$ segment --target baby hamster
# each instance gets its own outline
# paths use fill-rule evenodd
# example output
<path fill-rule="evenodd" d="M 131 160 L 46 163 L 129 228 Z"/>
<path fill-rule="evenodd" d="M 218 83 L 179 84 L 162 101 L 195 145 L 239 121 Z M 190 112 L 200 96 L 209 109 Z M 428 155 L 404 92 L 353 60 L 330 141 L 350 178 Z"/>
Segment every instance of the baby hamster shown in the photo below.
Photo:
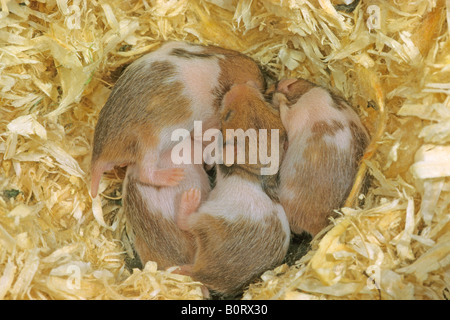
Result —
<path fill-rule="evenodd" d="M 303 79 L 288 79 L 278 82 L 273 96 L 273 105 L 279 108 L 281 120 L 287 132 L 288 138 L 288 147 L 283 161 L 280 168 L 280 187 L 279 191 L 280 201 L 285 210 L 293 233 L 298 234 L 305 231 L 315 235 L 328 224 L 328 218 L 334 210 L 340 208 L 351 189 L 361 159 L 369 141 L 369 136 L 356 113 L 345 100 L 323 88 Z"/>
<path fill-rule="evenodd" d="M 250 164 L 247 158 L 244 164 L 234 163 L 229 156 L 223 164 L 218 164 L 216 184 L 204 203 L 200 204 L 202 197 L 199 189 L 193 189 L 183 194 L 177 220 L 179 227 L 193 234 L 198 245 L 194 263 L 182 266 L 180 272 L 191 276 L 196 280 L 201 282 L 209 289 L 226 297 L 232 297 L 241 292 L 244 287 L 265 271 L 281 263 L 287 251 L 290 238 L 289 225 L 282 206 L 278 203 L 276 193 L 277 169 L 273 175 L 261 176 L 261 169 L 270 166 L 258 160 L 256 164 Z M 227 129 L 269 129 L 279 129 L 281 141 L 284 136 L 284 130 L 276 110 L 265 102 L 261 93 L 251 85 L 235 85 L 224 97 L 221 110 L 222 130 L 224 137 L 224 153 L 234 139 L 226 136 Z M 277 141 L 277 152 L 283 152 L 282 144 Z M 237 149 L 242 147 L 238 142 Z"/>
<path fill-rule="evenodd" d="M 171 152 L 167 151 L 161 155 L 160 168 L 172 167 L 184 169 L 185 177 L 177 186 L 167 187 L 157 187 L 142 183 L 127 171 L 124 183 L 123 207 L 127 220 L 130 224 L 135 236 L 134 246 L 143 265 L 148 261 L 156 261 L 159 269 L 186 264 L 193 263 L 196 246 L 195 240 L 191 234 L 182 230 L 176 225 L 175 218 L 178 212 L 182 193 L 193 187 L 200 191 L 202 198 L 206 199 L 210 189 L 209 177 L 201 164 L 185 164 L 173 165 L 171 159 Z"/>
<path fill-rule="evenodd" d="M 224 93 L 234 84 L 253 80 L 261 91 L 265 89 L 265 81 L 257 64 L 247 56 L 234 51 L 212 46 L 203 46 L 180 42 L 168 42 L 155 51 L 145 55 L 127 67 L 116 83 L 106 103 L 101 111 L 95 128 L 91 166 L 91 196 L 96 197 L 101 176 L 105 172 L 119 165 L 128 166 L 129 175 L 140 182 L 157 186 L 174 186 L 184 177 L 182 168 L 169 167 L 160 168 L 160 155 L 173 147 L 176 142 L 171 141 L 171 134 L 174 129 L 182 128 L 192 132 L 194 120 L 203 121 L 203 130 L 219 126 L 219 120 L 217 111 Z"/>

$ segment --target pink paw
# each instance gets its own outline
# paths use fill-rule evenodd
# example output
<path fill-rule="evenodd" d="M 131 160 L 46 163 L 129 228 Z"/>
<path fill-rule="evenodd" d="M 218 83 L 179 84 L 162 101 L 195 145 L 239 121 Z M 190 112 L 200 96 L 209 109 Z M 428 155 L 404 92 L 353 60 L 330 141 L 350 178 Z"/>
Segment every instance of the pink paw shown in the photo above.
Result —
<path fill-rule="evenodd" d="M 189 216 L 197 210 L 200 204 L 201 200 L 201 191 L 198 189 L 192 188 L 183 193 L 181 198 L 178 216 L 177 219 L 177 224 L 181 230 L 185 230 L 189 229 L 188 222 Z"/>

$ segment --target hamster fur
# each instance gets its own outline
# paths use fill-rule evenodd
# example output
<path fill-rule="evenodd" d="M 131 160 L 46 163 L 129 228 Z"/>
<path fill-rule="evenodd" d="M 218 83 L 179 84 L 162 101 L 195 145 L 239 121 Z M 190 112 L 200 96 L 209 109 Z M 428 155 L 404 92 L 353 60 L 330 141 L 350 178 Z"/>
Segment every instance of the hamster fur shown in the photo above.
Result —
<path fill-rule="evenodd" d="M 201 164 L 178 164 L 173 167 L 184 169 L 185 177 L 178 185 L 169 187 L 156 187 L 151 185 L 143 184 L 127 171 L 123 186 L 124 193 L 123 198 L 123 206 L 126 217 L 135 237 L 134 246 L 143 265 L 148 261 L 156 261 L 159 270 L 175 266 L 192 263 L 196 248 L 195 240 L 191 234 L 180 229 L 177 225 L 175 219 L 179 209 L 179 205 L 182 193 L 192 188 L 200 190 L 202 197 L 206 199 L 211 188 L 208 175 Z M 161 168 L 172 166 L 170 151 L 161 156 Z"/>
<path fill-rule="evenodd" d="M 197 248 L 194 263 L 182 266 L 180 273 L 188 274 L 211 290 L 226 297 L 234 296 L 253 280 L 265 271 L 281 263 L 286 254 L 290 238 L 290 232 L 288 222 L 282 206 L 278 202 L 276 193 L 277 185 L 277 174 L 265 177 L 260 175 L 261 163 L 253 164 L 238 164 L 227 161 L 227 164 L 218 164 L 216 185 L 202 205 L 200 191 L 193 189 L 183 194 L 177 221 L 180 228 L 193 234 L 197 243 Z M 235 86 L 225 95 L 221 112 L 222 132 L 226 133 L 226 129 L 238 127 L 242 128 L 267 129 L 276 128 L 281 131 L 280 140 L 284 139 L 284 130 L 278 115 L 265 101 L 256 88 L 246 84 Z M 228 142 L 225 137 L 225 149 Z M 282 147 L 276 152 L 282 152 Z"/>
<path fill-rule="evenodd" d="M 203 121 L 203 130 L 214 127 L 218 128 L 219 122 L 217 111 L 224 93 L 234 84 L 251 80 L 257 83 L 260 90 L 265 90 L 265 81 L 259 68 L 253 60 L 237 52 L 213 46 L 203 46 L 180 42 L 168 42 L 156 50 L 143 56 L 127 67 L 116 83 L 106 103 L 100 112 L 95 129 L 91 162 L 91 197 L 97 196 L 101 175 L 115 166 L 128 166 L 129 175 L 143 183 L 159 186 L 175 186 L 184 176 L 182 168 L 169 167 L 160 169 L 160 155 L 173 147 L 176 142 L 171 141 L 171 135 L 174 129 L 184 128 L 192 132 L 195 120 Z"/>
<path fill-rule="evenodd" d="M 325 89 L 303 79 L 287 79 L 279 82 L 273 95 L 273 106 L 280 108 L 280 116 L 288 136 L 288 145 L 286 153 L 280 168 L 280 187 L 279 192 L 280 200 L 286 212 L 293 233 L 298 234 L 305 231 L 315 235 L 328 224 L 328 219 L 335 209 L 339 209 L 350 192 L 360 161 L 369 142 L 369 136 L 356 113 L 345 100 Z"/>

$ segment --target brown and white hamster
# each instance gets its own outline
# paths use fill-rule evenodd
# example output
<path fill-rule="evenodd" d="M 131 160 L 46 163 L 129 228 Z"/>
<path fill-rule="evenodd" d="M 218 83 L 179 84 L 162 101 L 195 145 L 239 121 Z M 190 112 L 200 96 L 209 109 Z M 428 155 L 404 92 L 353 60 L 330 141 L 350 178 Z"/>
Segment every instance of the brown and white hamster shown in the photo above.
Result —
<path fill-rule="evenodd" d="M 280 168 L 280 187 L 279 191 L 280 201 L 284 208 L 290 224 L 292 232 L 298 234 L 305 231 L 315 235 L 328 224 L 328 217 L 343 204 L 351 189 L 361 159 L 369 141 L 369 136 L 356 113 L 345 100 L 323 88 L 303 79 L 288 79 L 278 82 L 272 100 L 274 106 L 280 108 L 280 116 L 288 136 L 288 147 L 283 161 Z"/>
<path fill-rule="evenodd" d="M 273 175 L 261 176 L 261 169 L 271 166 L 261 163 L 259 159 L 255 164 L 250 164 L 247 158 L 244 164 L 233 163 L 232 158 L 225 159 L 226 164 L 219 164 L 217 170 L 216 184 L 206 200 L 201 204 L 201 195 L 198 189 L 193 189 L 183 194 L 177 221 L 180 228 L 193 234 L 197 243 L 197 250 L 194 263 L 182 266 L 180 273 L 188 274 L 214 292 L 227 297 L 234 296 L 253 280 L 265 271 L 281 263 L 286 254 L 290 238 L 289 224 L 283 209 L 277 200 L 276 191 L 277 169 Z M 227 129 L 269 129 L 279 129 L 280 140 L 284 138 L 284 131 L 277 111 L 264 101 L 262 94 L 253 86 L 244 84 L 235 86 L 224 96 L 221 113 L 224 142 L 224 154 L 229 143 L 234 140 L 226 136 Z M 271 149 L 274 153 L 284 151 L 277 140 L 276 147 Z M 242 147 L 238 144 L 235 150 Z"/>
<path fill-rule="evenodd" d="M 148 261 L 155 261 L 160 269 L 186 264 L 193 263 L 196 249 L 195 238 L 189 233 L 180 229 L 176 223 L 176 218 L 182 193 L 192 188 L 200 190 L 202 198 L 206 199 L 211 188 L 208 175 L 201 164 L 185 164 L 173 165 L 171 159 L 171 151 L 166 151 L 160 158 L 160 165 L 162 169 L 169 167 L 180 168 L 184 170 L 185 177 L 178 185 L 169 187 L 157 187 L 147 184 L 143 184 L 127 171 L 123 186 L 124 193 L 123 198 L 123 208 L 135 236 L 134 246 L 143 265 Z"/>
<path fill-rule="evenodd" d="M 115 166 L 128 166 L 128 174 L 135 180 L 156 186 L 175 186 L 184 176 L 182 168 L 168 167 L 160 168 L 160 155 L 173 147 L 177 142 L 171 141 L 171 134 L 174 129 L 182 128 L 192 132 L 194 120 L 202 121 L 203 130 L 219 127 L 218 108 L 223 95 L 233 84 L 254 81 L 260 90 L 265 90 L 265 81 L 259 68 L 253 60 L 244 55 L 234 51 L 212 46 L 203 46 L 180 42 L 168 42 L 155 51 L 145 55 L 128 66 L 118 80 L 100 114 L 95 128 L 91 166 L 91 195 L 96 198 L 101 175 Z"/>

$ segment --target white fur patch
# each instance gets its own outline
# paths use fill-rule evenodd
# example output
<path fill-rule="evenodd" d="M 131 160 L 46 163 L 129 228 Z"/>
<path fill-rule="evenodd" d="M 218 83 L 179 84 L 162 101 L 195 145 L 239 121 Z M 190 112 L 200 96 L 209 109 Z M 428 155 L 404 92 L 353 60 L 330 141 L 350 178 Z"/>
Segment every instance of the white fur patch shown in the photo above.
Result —
<path fill-rule="evenodd" d="M 279 220 L 286 235 L 290 235 L 290 227 L 286 215 L 282 206 L 272 201 L 263 191 L 259 183 L 249 181 L 238 176 L 234 176 L 222 178 L 220 176 L 215 188 L 209 193 L 208 201 L 201 206 L 198 211 L 207 213 L 213 216 L 233 221 L 239 218 L 247 218 L 257 223 L 261 223 L 264 218 L 275 213 Z M 287 236 L 285 245 L 287 246 L 289 241 L 289 236 Z"/>
<path fill-rule="evenodd" d="M 336 146 L 339 151 L 348 151 L 350 148 L 352 140 L 352 135 L 347 123 L 346 121 L 344 124 L 345 125 L 344 129 L 340 130 L 337 130 L 334 135 L 324 135 L 323 139 L 328 145 L 332 145 Z"/>

